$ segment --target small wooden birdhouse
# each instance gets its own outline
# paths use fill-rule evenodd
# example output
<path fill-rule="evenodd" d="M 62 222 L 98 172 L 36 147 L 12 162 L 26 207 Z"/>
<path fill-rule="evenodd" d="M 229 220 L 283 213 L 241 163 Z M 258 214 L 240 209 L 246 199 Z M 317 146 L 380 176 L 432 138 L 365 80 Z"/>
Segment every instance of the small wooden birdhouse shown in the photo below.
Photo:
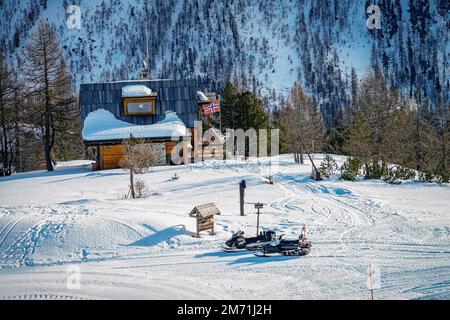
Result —
<path fill-rule="evenodd" d="M 200 238 L 200 232 L 202 231 L 211 230 L 210 235 L 214 235 L 214 215 L 220 215 L 220 211 L 214 203 L 207 203 L 209 204 L 200 205 L 193 208 L 189 215 L 196 218 L 197 226 L 197 232 L 196 237 Z"/>

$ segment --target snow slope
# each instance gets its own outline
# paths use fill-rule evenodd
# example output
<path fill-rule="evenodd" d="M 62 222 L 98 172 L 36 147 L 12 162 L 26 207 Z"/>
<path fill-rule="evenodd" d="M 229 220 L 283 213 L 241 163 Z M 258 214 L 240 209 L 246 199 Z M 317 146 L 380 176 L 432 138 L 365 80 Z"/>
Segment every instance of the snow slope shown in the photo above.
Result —
<path fill-rule="evenodd" d="M 204 78 L 205 89 L 217 90 L 212 83 L 221 84 L 231 81 L 255 91 L 274 105 L 287 96 L 296 81 L 301 81 L 306 90 L 329 112 L 333 110 L 326 103 L 333 103 L 335 108 L 347 106 L 351 69 L 355 69 L 360 80 L 370 68 L 372 50 L 382 65 L 390 84 L 407 92 L 419 86 L 427 99 L 435 100 L 439 95 L 435 87 L 438 82 L 447 101 L 449 89 L 449 6 L 443 1 L 429 1 L 429 6 L 423 6 L 424 1 L 390 0 L 373 0 L 370 4 L 380 4 L 382 11 L 383 33 L 370 32 L 366 26 L 368 0 L 271 0 L 249 1 L 245 0 L 223 1 L 199 0 L 195 1 L 75 0 L 69 2 L 60 0 L 35 1 L 29 0 L 7 0 L 0 3 L 0 29 L 5 30 L 0 38 L 0 46 L 11 60 L 21 62 L 21 52 L 37 27 L 40 20 L 47 20 L 55 27 L 77 88 L 80 83 L 114 80 L 137 79 L 143 66 L 143 59 L 147 60 L 151 78 Z M 80 7 L 80 29 L 68 29 L 66 9 L 70 3 Z M 410 19 L 411 4 L 428 9 L 415 15 L 416 19 Z M 417 29 L 421 24 L 426 28 L 421 32 Z"/>
<path fill-rule="evenodd" d="M 121 170 L 90 172 L 88 162 L 65 163 L 53 173 L 33 172 L 0 179 L 0 298 L 5 299 L 142 299 L 223 299 L 257 298 L 272 299 L 368 299 L 370 295 L 366 286 L 369 262 L 381 275 L 381 288 L 375 291 L 376 299 L 450 299 L 450 186 L 408 182 L 397 187 L 380 182 L 345 182 L 334 179 L 316 182 L 309 179 L 310 165 L 296 165 L 289 156 L 281 156 L 273 186 L 266 184 L 268 159 L 224 163 L 210 162 L 177 167 L 160 167 L 140 177 L 148 184 L 151 196 L 142 200 L 121 200 L 127 191 L 128 175 Z M 249 253 L 227 254 L 220 251 L 221 244 L 236 230 L 243 229 L 248 235 L 256 231 L 253 204 L 259 201 L 265 203 L 261 220 L 262 226 L 295 238 L 305 224 L 314 248 L 310 256 L 258 258 Z M 201 239 L 194 238 L 195 220 L 187 215 L 194 205 L 215 202 L 223 213 L 216 218 L 216 236 L 204 234 Z M 242 178 L 247 181 L 245 218 L 239 216 L 239 183 Z M 81 285 L 78 289 L 67 285 L 73 270 L 80 270 Z M 175 172 L 181 177 L 176 182 L 171 179 Z M 83 260 L 83 250 L 89 254 Z M 316 155 L 317 162 L 323 155 Z"/>

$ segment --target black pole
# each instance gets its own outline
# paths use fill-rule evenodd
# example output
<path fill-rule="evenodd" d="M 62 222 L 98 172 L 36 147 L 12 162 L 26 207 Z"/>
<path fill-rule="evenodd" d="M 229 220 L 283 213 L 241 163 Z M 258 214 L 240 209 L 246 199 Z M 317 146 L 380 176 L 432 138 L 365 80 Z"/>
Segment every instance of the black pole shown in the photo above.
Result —
<path fill-rule="evenodd" d="M 245 199 L 245 192 L 246 184 L 244 180 L 242 180 L 239 185 L 240 187 L 240 214 L 241 216 L 245 216 L 244 207 Z"/>

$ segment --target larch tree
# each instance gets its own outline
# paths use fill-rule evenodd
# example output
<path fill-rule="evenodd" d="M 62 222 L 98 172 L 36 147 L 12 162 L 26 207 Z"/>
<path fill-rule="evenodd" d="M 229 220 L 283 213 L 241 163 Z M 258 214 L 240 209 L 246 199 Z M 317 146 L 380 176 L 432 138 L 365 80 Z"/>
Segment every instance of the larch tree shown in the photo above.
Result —
<path fill-rule="evenodd" d="M 31 102 L 30 121 L 40 128 L 43 142 L 46 167 L 48 171 L 54 171 L 54 160 L 52 157 L 52 151 L 55 144 L 56 137 L 58 133 L 67 132 L 67 127 L 78 115 L 77 109 L 69 75 L 64 57 L 61 51 L 56 33 L 48 22 L 41 21 L 36 32 L 32 35 L 31 42 L 26 46 L 24 54 L 25 60 L 25 77 L 28 83 Z"/>
<path fill-rule="evenodd" d="M 418 171 L 425 172 L 432 172 L 436 167 L 435 163 L 438 155 L 437 152 L 437 146 L 439 146 L 439 140 L 436 129 L 433 123 L 433 114 L 428 109 L 430 108 L 424 103 L 413 102 L 412 105 L 413 129 L 412 133 L 415 163 L 415 167 Z"/>
<path fill-rule="evenodd" d="M 397 107 L 397 102 L 396 93 L 388 88 L 382 73 L 378 68 L 374 73 L 367 76 L 364 80 L 360 88 L 357 101 L 357 105 L 354 108 L 354 114 L 352 124 L 347 133 L 345 149 L 348 153 L 361 159 L 367 167 L 372 166 L 378 169 L 380 161 L 387 161 L 387 150 L 391 149 L 392 142 L 387 139 L 390 133 L 396 127 L 392 123 L 392 116 Z"/>
<path fill-rule="evenodd" d="M 441 93 L 440 99 L 440 103 L 436 118 L 437 136 L 437 140 L 439 141 L 437 145 L 437 166 L 436 171 L 444 175 L 450 176 L 450 111 L 450 105 L 445 104 L 443 95 Z"/>
<path fill-rule="evenodd" d="M 281 131 L 283 138 L 288 144 L 290 146 L 290 150 L 294 153 L 294 160 L 298 163 L 303 163 L 303 156 L 306 151 L 302 145 L 301 140 L 302 138 L 307 148 L 312 152 L 319 150 L 324 140 L 324 126 L 314 101 L 305 92 L 299 83 L 296 83 L 291 92 L 288 102 L 281 111 Z"/>
<path fill-rule="evenodd" d="M 12 72 L 8 66 L 3 53 L 0 53 L 0 114 L 1 136 L 1 151 L 3 166 L 2 171 L 4 175 L 10 175 L 12 170 L 11 168 L 12 158 L 12 151 L 10 140 L 10 134 L 11 128 L 10 124 L 12 120 L 11 105 L 12 98 L 16 89 L 14 84 Z"/>
<path fill-rule="evenodd" d="M 391 110 L 390 115 L 386 120 L 385 125 L 387 129 L 384 135 L 385 135 L 384 155 L 385 159 L 391 163 L 398 164 L 411 168 L 415 168 L 414 149 L 414 140 L 413 142 L 414 133 L 413 126 L 414 122 L 414 118 L 411 110 L 410 105 L 407 101 L 399 101 L 395 108 Z"/>
<path fill-rule="evenodd" d="M 351 123 L 347 129 L 345 133 L 345 143 L 343 149 L 345 153 L 350 155 L 356 157 L 366 163 L 370 162 L 371 131 L 367 119 L 363 113 L 357 110 L 354 110 Z"/>

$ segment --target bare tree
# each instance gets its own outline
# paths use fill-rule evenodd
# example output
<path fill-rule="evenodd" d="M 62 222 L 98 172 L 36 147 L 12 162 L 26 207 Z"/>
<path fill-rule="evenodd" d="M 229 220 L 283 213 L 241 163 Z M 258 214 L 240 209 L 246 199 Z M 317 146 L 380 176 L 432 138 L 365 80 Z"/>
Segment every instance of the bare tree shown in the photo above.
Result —
<path fill-rule="evenodd" d="M 437 166 L 438 170 L 442 172 L 447 172 L 450 176 L 450 155 L 449 157 L 450 149 L 450 105 L 445 105 L 443 94 L 440 94 L 440 103 L 436 118 L 437 126 L 437 141 L 438 139 L 437 148 L 437 153 L 436 157 L 438 162 Z"/>
<path fill-rule="evenodd" d="M 123 140 L 123 143 L 125 151 L 125 157 L 121 160 L 120 165 L 122 168 L 129 172 L 129 186 L 132 199 L 137 198 L 136 187 L 141 195 L 141 190 L 146 186 L 142 187 L 142 181 L 138 181 L 137 187 L 134 181 L 134 174 L 142 174 L 146 172 L 156 163 L 157 159 L 157 154 L 153 149 L 151 145 L 142 139 L 137 139 L 131 135 L 128 139 Z"/>
<path fill-rule="evenodd" d="M 1 142 L 1 152 L 3 164 L 2 172 L 7 175 L 11 174 L 11 170 L 12 154 L 9 135 L 10 131 L 10 123 L 12 120 L 11 104 L 12 98 L 16 90 L 16 87 L 13 80 L 13 73 L 7 65 L 4 55 L 0 51 L 0 108 Z"/>
<path fill-rule="evenodd" d="M 47 171 L 54 171 L 53 167 L 52 150 L 55 144 L 57 133 L 66 131 L 68 124 L 78 116 L 78 111 L 75 104 L 75 100 L 66 64 L 62 54 L 56 34 L 49 22 L 41 21 L 36 32 L 32 36 L 31 42 L 27 45 L 24 53 L 25 57 L 25 76 L 29 85 L 29 95 L 32 101 L 32 109 L 30 112 L 31 122 L 41 128 Z"/>
<path fill-rule="evenodd" d="M 281 112 L 281 122 L 282 132 L 291 150 L 294 154 L 294 158 L 295 162 L 303 164 L 303 156 L 306 150 L 303 149 L 299 134 L 301 134 L 304 142 L 312 152 L 320 148 L 324 138 L 324 127 L 314 102 L 304 91 L 300 84 L 296 83 L 291 92 L 290 98 L 288 102 Z"/>

